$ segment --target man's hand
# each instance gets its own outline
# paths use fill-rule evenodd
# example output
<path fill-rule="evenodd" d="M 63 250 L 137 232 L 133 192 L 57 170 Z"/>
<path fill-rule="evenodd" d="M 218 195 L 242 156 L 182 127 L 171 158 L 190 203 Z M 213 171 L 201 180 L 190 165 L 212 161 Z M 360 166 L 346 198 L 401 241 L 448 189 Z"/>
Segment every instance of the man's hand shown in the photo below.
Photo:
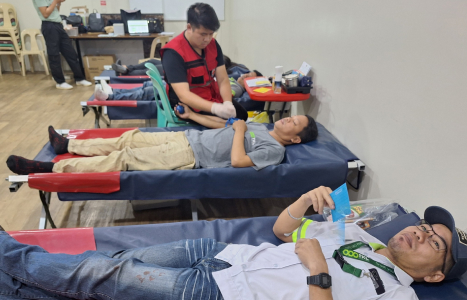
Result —
<path fill-rule="evenodd" d="M 176 107 L 174 109 L 175 114 L 179 117 L 183 119 L 190 119 L 191 114 L 193 113 L 191 109 L 187 105 L 180 102 L 177 104 L 183 106 L 184 110 L 184 113 L 182 114 L 179 113 Z"/>
<path fill-rule="evenodd" d="M 316 275 L 322 272 L 328 273 L 328 267 L 320 245 L 317 239 L 299 239 L 296 243 L 295 248 L 295 252 L 298 256 L 303 265 L 310 270 L 310 274 Z"/>
<path fill-rule="evenodd" d="M 236 111 L 234 107 L 233 112 L 231 108 L 232 106 L 233 108 L 233 103 L 231 106 L 217 103 L 213 103 L 211 108 L 211 112 L 215 115 L 216 115 L 224 119 L 227 119 L 232 117 L 236 117 Z"/>
<path fill-rule="evenodd" d="M 238 120 L 233 123 L 232 128 L 237 132 L 241 132 L 243 134 L 248 130 L 247 126 L 244 120 Z"/>
<path fill-rule="evenodd" d="M 312 205 L 314 210 L 320 214 L 324 213 L 323 212 L 323 208 L 326 206 L 330 207 L 332 209 L 336 208 L 335 207 L 334 202 L 329 194 L 333 191 L 328 187 L 321 186 L 308 192 L 302 195 L 303 200 L 308 206 Z"/>

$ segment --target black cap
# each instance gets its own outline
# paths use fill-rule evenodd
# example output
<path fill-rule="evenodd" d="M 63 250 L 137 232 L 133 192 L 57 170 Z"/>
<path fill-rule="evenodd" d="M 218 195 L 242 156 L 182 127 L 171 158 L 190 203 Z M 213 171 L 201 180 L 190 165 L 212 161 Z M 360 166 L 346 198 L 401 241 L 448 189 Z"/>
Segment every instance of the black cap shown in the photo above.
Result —
<path fill-rule="evenodd" d="M 454 262 L 454 264 L 450 271 L 446 276 L 446 280 L 458 278 L 467 271 L 467 233 L 455 227 L 455 223 L 453 218 L 451 214 L 445 209 L 441 207 L 437 206 L 431 206 L 426 209 L 424 214 L 424 218 L 428 223 L 433 224 L 443 224 L 451 230 L 452 234 L 452 247 L 451 251 Z"/>

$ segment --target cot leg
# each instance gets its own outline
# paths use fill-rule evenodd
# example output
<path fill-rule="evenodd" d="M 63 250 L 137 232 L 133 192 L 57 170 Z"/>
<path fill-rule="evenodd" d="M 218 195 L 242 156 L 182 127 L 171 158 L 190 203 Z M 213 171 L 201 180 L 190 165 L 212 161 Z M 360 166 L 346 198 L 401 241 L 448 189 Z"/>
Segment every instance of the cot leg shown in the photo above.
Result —
<path fill-rule="evenodd" d="M 271 113 L 271 108 L 272 102 L 267 102 L 266 107 L 266 109 L 265 109 L 269 117 L 269 121 L 270 123 L 274 123 L 273 118 L 273 114 L 274 116 L 275 111 L 272 111 Z"/>
<path fill-rule="evenodd" d="M 39 229 L 45 229 L 47 225 L 47 221 L 49 222 L 52 228 L 56 228 L 56 226 L 53 221 L 50 213 L 49 208 L 51 197 L 51 192 L 47 192 L 39 191 L 40 198 L 42 203 L 43 207 L 41 214 L 40 222 L 39 225 Z"/>

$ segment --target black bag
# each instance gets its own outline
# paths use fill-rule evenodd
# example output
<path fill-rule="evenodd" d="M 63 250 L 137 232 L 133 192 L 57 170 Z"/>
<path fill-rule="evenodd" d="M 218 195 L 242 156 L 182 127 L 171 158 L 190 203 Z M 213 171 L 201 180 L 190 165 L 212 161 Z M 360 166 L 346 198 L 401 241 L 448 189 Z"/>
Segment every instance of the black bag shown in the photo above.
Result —
<path fill-rule="evenodd" d="M 71 24 L 73 27 L 77 27 L 83 23 L 82 18 L 81 16 L 77 15 L 71 15 L 66 18 L 67 24 Z"/>
<path fill-rule="evenodd" d="M 148 21 L 148 26 L 150 34 L 151 33 L 160 33 L 164 31 L 164 28 L 162 23 L 160 19 L 154 19 L 150 18 Z"/>
<path fill-rule="evenodd" d="M 104 32 L 105 22 L 101 15 L 96 11 L 98 10 L 94 10 L 89 16 L 88 27 L 89 25 L 89 31 L 92 32 Z"/>
<path fill-rule="evenodd" d="M 125 33 L 128 33 L 128 25 L 127 21 L 130 20 L 140 20 L 142 19 L 140 10 L 122 10 L 121 8 L 121 20 L 123 20 Z"/>

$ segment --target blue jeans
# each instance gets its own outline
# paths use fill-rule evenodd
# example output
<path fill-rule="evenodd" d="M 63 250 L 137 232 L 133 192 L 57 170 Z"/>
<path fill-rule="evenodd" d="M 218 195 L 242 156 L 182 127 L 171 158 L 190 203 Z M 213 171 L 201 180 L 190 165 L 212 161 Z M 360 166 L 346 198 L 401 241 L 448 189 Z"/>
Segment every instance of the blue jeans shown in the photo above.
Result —
<path fill-rule="evenodd" d="M 227 246 L 212 239 L 183 240 L 166 244 L 115 252 L 88 251 L 80 255 L 57 254 L 48 253 L 40 247 L 18 243 L 6 233 L 0 231 L 0 280 L 0 296 L 7 295 L 12 299 L 65 299 L 69 298 L 78 299 L 166 299 L 170 300 L 191 299 L 223 299 L 211 272 L 231 267 L 229 263 L 213 258 Z"/>
<path fill-rule="evenodd" d="M 108 100 L 155 100 L 155 92 L 151 81 L 146 81 L 143 83 L 143 87 L 139 87 L 131 89 L 113 89 L 113 94 L 109 94 Z"/>

